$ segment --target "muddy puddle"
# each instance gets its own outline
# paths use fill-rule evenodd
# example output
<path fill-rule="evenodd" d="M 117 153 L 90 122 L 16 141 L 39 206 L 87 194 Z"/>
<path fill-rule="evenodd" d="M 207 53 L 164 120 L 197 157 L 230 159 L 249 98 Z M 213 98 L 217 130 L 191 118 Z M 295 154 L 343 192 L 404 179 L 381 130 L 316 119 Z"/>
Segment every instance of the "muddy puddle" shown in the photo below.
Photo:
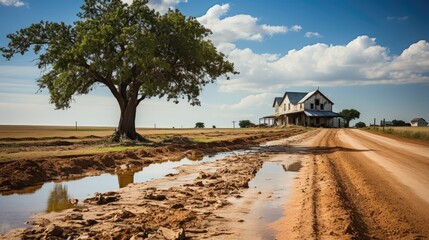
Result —
<path fill-rule="evenodd" d="M 291 194 L 293 183 L 293 179 L 296 178 L 301 167 L 301 161 L 292 160 L 291 161 L 281 162 L 265 162 L 254 178 L 249 183 L 249 194 L 256 193 L 257 199 L 250 204 L 249 209 L 250 209 L 244 216 L 244 225 L 240 228 L 244 228 L 241 235 L 245 239 L 275 239 L 275 232 L 269 225 L 284 216 L 284 208 L 283 204 L 287 201 Z M 229 199 L 231 203 L 238 205 L 236 206 L 246 205 L 246 195 L 244 198 L 234 199 Z"/>
<path fill-rule="evenodd" d="M 212 156 L 206 156 L 200 160 L 194 161 L 184 158 L 179 161 L 170 161 L 151 164 L 143 168 L 136 171 L 130 171 L 115 173 L 107 173 L 97 176 L 85 177 L 80 179 L 60 182 L 49 182 L 39 186 L 27 188 L 8 195 L 0 195 L 0 233 L 4 233 L 13 228 L 27 227 L 25 222 L 31 220 L 32 214 L 36 213 L 47 212 L 60 211 L 71 208 L 76 207 L 70 203 L 70 199 L 78 199 L 80 202 L 85 199 L 92 196 L 97 192 L 102 192 L 113 191 L 126 186 L 131 183 L 135 183 L 144 182 L 164 177 L 165 175 L 178 173 L 177 167 L 188 164 L 195 164 L 207 162 L 212 162 L 230 155 L 241 154 L 249 151 L 240 150 L 229 152 L 219 153 Z"/>

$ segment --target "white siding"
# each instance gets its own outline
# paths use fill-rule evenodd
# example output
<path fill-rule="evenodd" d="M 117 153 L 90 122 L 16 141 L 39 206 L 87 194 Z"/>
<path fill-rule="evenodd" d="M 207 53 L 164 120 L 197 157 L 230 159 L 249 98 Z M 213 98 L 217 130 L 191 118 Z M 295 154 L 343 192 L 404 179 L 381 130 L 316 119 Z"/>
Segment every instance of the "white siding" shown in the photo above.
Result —
<path fill-rule="evenodd" d="M 327 99 L 317 92 L 309 98 L 304 102 L 306 111 L 307 110 L 332 111 L 332 105 Z M 319 104 L 320 105 L 316 106 L 315 101 L 317 99 L 319 99 Z M 323 110 L 321 110 L 321 104 L 325 105 Z M 313 104 L 313 109 L 311 108 L 311 104 Z"/>

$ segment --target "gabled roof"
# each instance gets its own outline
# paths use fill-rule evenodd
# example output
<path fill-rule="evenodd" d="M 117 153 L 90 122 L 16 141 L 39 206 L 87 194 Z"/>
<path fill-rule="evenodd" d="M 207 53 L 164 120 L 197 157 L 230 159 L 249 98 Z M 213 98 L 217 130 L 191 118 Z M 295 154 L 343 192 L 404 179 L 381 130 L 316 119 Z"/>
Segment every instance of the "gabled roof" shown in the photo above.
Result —
<path fill-rule="evenodd" d="M 339 114 L 331 111 L 324 111 L 310 110 L 306 110 L 303 112 L 307 115 L 305 116 L 314 117 L 336 117 L 340 116 Z"/>
<path fill-rule="evenodd" d="M 317 93 L 318 93 L 323 96 L 323 97 L 333 105 L 334 103 L 328 98 L 318 90 L 310 92 L 307 94 L 305 94 L 307 95 L 303 97 L 298 103 L 303 103 L 312 96 Z"/>
<path fill-rule="evenodd" d="M 286 92 L 284 98 L 287 95 L 289 99 L 289 100 L 292 104 L 296 105 L 300 100 L 301 99 L 307 95 L 307 93 L 299 92 Z"/>
<path fill-rule="evenodd" d="M 426 122 L 425 119 L 421 118 L 414 118 L 410 121 L 413 123 L 414 122 L 419 122 L 417 121 L 422 120 Z"/>
<path fill-rule="evenodd" d="M 280 105 L 283 99 L 282 97 L 275 97 L 273 104 L 273 107 L 275 107 L 276 102 L 278 106 L 279 105 Z"/>
<path fill-rule="evenodd" d="M 300 99 L 306 95 L 308 93 L 300 92 L 285 92 L 285 93 L 281 99 L 279 105 L 283 102 L 286 97 L 287 95 L 288 97 L 290 102 L 296 105 Z"/>

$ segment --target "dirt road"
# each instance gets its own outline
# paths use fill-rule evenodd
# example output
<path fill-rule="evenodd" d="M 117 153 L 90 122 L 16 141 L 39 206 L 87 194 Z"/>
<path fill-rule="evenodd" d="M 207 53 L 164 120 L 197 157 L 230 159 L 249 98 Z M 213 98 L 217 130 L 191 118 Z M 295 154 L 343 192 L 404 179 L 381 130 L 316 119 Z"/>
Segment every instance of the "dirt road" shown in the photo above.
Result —
<path fill-rule="evenodd" d="M 272 225 L 278 230 L 278 239 L 423 239 L 429 238 L 429 150 L 428 146 L 393 139 L 369 133 L 360 130 L 342 129 L 340 130 L 322 130 L 318 135 L 293 147 L 304 149 L 311 158 L 306 161 L 297 181 L 292 200 L 288 202 L 285 208 L 285 217 Z"/>

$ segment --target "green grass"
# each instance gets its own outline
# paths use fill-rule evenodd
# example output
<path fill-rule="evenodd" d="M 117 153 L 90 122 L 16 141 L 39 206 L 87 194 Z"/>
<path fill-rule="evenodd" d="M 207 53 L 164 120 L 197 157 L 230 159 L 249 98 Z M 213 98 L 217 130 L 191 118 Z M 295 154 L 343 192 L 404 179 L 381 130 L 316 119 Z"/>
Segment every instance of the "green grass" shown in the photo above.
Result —
<path fill-rule="evenodd" d="M 11 157 L 5 156 L 0 156 L 0 162 L 10 161 L 13 160 Z"/>
<path fill-rule="evenodd" d="M 429 142 L 429 127 L 386 127 L 385 126 L 384 131 L 382 127 L 378 127 L 376 128 L 366 128 L 366 130 L 373 132 L 389 134 L 401 137 L 412 139 L 420 140 L 424 141 Z"/>
<path fill-rule="evenodd" d="M 103 147 L 95 149 L 94 152 L 99 153 L 114 152 L 118 152 L 127 150 L 144 149 L 148 149 L 152 147 L 144 146 L 114 146 L 112 147 Z"/>
<path fill-rule="evenodd" d="M 191 141 L 195 143 L 206 143 L 215 141 L 218 139 L 202 138 L 190 138 Z"/>

